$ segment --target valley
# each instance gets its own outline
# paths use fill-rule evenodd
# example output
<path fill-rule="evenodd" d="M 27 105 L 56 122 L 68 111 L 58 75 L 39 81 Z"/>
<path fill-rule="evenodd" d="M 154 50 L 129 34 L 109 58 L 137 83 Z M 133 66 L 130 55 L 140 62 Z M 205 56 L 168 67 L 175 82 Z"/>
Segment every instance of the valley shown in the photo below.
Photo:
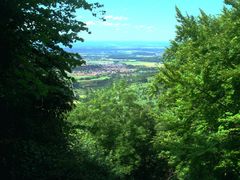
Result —
<path fill-rule="evenodd" d="M 161 57 L 164 51 L 167 46 L 167 44 L 163 42 L 134 42 L 130 43 L 118 42 L 95 42 L 93 43 L 88 43 L 85 45 L 80 45 L 76 48 L 70 49 L 68 51 L 81 54 L 82 58 L 86 61 L 86 64 L 81 66 L 74 69 L 72 75 L 75 79 L 74 86 L 76 94 L 81 98 L 85 98 L 88 91 L 98 89 L 109 85 L 121 79 L 123 79 L 129 83 L 145 83 L 157 72 L 157 68 L 161 66 Z"/>

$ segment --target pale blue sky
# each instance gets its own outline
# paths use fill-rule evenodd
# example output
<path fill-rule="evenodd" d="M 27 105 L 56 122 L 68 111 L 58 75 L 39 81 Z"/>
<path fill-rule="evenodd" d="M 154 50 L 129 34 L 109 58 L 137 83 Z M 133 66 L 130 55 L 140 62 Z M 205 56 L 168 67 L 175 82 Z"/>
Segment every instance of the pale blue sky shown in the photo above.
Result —
<path fill-rule="evenodd" d="M 175 6 L 176 6 L 181 10 L 183 14 L 187 13 L 190 15 L 199 15 L 199 8 L 203 9 L 207 14 L 216 15 L 220 13 L 224 4 L 224 0 L 95 0 L 91 0 L 91 2 L 99 2 L 104 4 L 104 10 L 106 10 L 106 22 L 102 22 L 97 18 L 90 17 L 90 13 L 79 12 L 77 17 L 87 23 L 90 30 L 93 34 L 87 35 L 85 32 L 80 35 L 84 37 L 85 41 L 168 41 L 174 38 L 175 34 L 176 19 Z"/>

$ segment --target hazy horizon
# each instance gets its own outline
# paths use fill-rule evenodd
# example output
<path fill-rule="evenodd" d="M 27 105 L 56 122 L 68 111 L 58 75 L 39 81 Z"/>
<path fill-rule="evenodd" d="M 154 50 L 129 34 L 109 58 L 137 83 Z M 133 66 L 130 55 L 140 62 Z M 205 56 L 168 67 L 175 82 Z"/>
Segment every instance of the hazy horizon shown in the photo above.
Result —
<path fill-rule="evenodd" d="M 74 48 L 91 47 L 99 47 L 97 46 L 106 47 L 113 46 L 122 47 L 120 46 L 124 47 L 128 46 L 133 47 L 142 47 L 146 46 L 147 47 L 151 46 L 158 47 L 166 47 L 170 45 L 170 41 L 116 41 L 112 40 L 106 41 L 100 41 L 102 40 L 95 41 L 91 40 L 93 41 L 87 41 L 74 43 L 72 48 L 74 49 Z"/>

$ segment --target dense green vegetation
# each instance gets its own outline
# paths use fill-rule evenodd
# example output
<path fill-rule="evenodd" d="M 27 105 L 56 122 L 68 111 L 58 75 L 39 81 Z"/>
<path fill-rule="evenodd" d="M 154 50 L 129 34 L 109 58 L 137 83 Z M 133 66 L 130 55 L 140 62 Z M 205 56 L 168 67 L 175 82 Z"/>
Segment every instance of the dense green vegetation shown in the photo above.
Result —
<path fill-rule="evenodd" d="M 240 21 L 239 17 L 240 7 L 240 0 L 227 0 L 228 7 L 223 9 L 222 13 L 217 16 L 210 16 L 201 11 L 199 17 L 183 16 L 177 8 L 177 19 L 179 23 L 176 37 L 164 54 L 163 63 L 152 83 L 137 83 L 129 85 L 129 81 L 116 83 L 109 87 L 91 92 L 82 100 L 76 100 L 72 87 L 72 79 L 69 73 L 74 67 L 83 63 L 79 55 L 66 52 L 58 45 L 71 46 L 72 42 L 82 39 L 77 36 L 78 31 L 88 31 L 84 23 L 77 21 L 74 16 L 75 10 L 81 8 L 95 12 L 101 5 L 88 3 L 83 0 L 63 1 L 24 1 L 6 0 L 0 2 L 2 8 L 0 26 L 1 50 L 3 57 L 0 69 L 1 76 L 0 93 L 1 122 L 0 135 L 1 155 L 0 166 L 4 179 L 161 179 L 202 179 L 206 180 L 239 179 L 240 175 L 240 75 Z M 78 81 L 89 81 L 81 78 Z"/>
<path fill-rule="evenodd" d="M 175 170 L 175 176 L 179 179 L 239 179 L 240 175 L 240 165 L 239 161 L 240 157 L 240 111 L 240 56 L 240 43 L 240 21 L 239 17 L 240 5 L 240 1 L 227 1 L 225 2 L 232 7 L 224 8 L 222 14 L 216 17 L 212 16 L 208 16 L 202 11 L 199 17 L 183 16 L 177 8 L 177 17 L 179 24 L 177 27 L 177 35 L 169 48 L 164 55 L 164 67 L 161 68 L 156 78 L 154 88 L 158 100 L 159 108 L 156 114 L 156 127 L 157 134 L 154 141 L 156 147 L 159 151 L 159 155 L 168 159 L 169 163 Z"/>
<path fill-rule="evenodd" d="M 128 86 L 126 83 L 122 82 L 121 83 L 115 84 L 112 87 L 97 91 L 89 96 L 87 100 L 78 103 L 74 111 L 70 113 L 68 120 L 72 125 L 72 131 L 71 136 L 75 139 L 72 143 L 72 148 L 78 151 L 82 149 L 88 153 L 88 157 L 94 159 L 102 164 L 110 170 L 108 171 L 115 175 L 115 177 L 127 179 L 157 179 L 167 177 L 167 165 L 165 159 L 158 159 L 155 151 L 153 147 L 152 139 L 155 134 L 154 128 L 155 124 L 154 120 L 150 113 L 151 105 L 147 99 L 147 97 L 144 98 L 147 88 L 139 84 L 136 86 Z"/>

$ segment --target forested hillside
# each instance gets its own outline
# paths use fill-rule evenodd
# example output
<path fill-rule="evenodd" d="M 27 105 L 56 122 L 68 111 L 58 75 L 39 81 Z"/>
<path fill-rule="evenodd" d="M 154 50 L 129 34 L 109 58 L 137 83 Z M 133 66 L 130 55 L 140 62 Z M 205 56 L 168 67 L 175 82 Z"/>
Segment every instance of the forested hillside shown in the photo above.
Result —
<path fill-rule="evenodd" d="M 0 161 L 1 179 L 93 179 L 161 179 L 220 180 L 239 179 L 240 175 L 240 43 L 240 0 L 225 0 L 225 6 L 218 16 L 208 15 L 201 9 L 199 16 L 184 15 L 176 7 L 176 13 L 178 22 L 176 36 L 162 57 L 163 64 L 151 82 L 129 84 L 125 81 L 115 82 L 111 86 L 88 93 L 85 99 L 77 99 L 73 87 L 73 79 L 70 74 L 75 66 L 81 66 L 84 62 L 79 55 L 65 51 L 62 46 L 71 47 L 73 42 L 84 40 L 77 35 L 81 31 L 89 32 L 86 24 L 76 19 L 75 12 L 79 9 L 84 9 L 101 19 L 104 13 L 101 5 L 88 3 L 84 0 L 31 1 L 3 0 L 0 4 L 0 38 L 2 55 L 0 70 L 0 98 L 1 118 L 0 137 L 1 157 Z"/>

